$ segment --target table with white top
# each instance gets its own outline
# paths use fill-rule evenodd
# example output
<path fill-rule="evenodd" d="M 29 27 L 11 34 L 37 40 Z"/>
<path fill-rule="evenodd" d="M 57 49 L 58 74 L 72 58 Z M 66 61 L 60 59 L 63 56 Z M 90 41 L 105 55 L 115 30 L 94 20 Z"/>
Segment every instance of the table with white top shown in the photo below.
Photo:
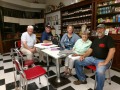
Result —
<path fill-rule="evenodd" d="M 41 50 L 46 49 L 49 48 L 47 49 L 59 46 L 54 44 L 48 43 L 38 43 L 34 45 L 35 47 L 40 49 Z M 49 75 L 49 66 L 48 53 L 47 55 L 47 69 Z"/>
<path fill-rule="evenodd" d="M 60 58 L 64 57 L 64 53 L 63 55 L 59 54 L 59 52 L 60 50 L 55 49 L 59 47 L 56 46 L 59 46 L 54 44 L 48 45 L 44 45 L 46 46 L 42 45 L 45 43 L 40 43 L 33 45 L 37 48 L 41 49 L 41 51 L 45 53 L 47 56 L 47 71 L 49 76 L 49 61 L 48 56 L 49 56 L 53 57 L 56 61 L 56 71 L 57 77 L 53 77 L 49 79 L 49 81 L 54 88 L 58 88 L 59 87 L 67 84 L 70 83 L 70 80 L 63 78 L 60 77 L 60 67 L 59 62 Z"/>
<path fill-rule="evenodd" d="M 60 58 L 65 57 L 64 53 L 63 55 L 62 54 L 59 54 L 60 50 L 58 50 L 54 48 L 44 49 L 44 50 L 42 50 L 43 52 L 52 57 L 56 60 L 56 74 L 57 74 L 57 77 L 53 77 L 53 78 L 51 78 L 51 80 L 48 81 L 52 84 L 53 87 L 57 88 L 64 85 L 70 83 L 70 80 L 66 79 L 66 78 L 62 78 L 60 77 L 60 63 L 59 63 Z M 49 60 L 47 60 L 48 62 Z M 48 59 L 48 58 L 47 58 Z"/>

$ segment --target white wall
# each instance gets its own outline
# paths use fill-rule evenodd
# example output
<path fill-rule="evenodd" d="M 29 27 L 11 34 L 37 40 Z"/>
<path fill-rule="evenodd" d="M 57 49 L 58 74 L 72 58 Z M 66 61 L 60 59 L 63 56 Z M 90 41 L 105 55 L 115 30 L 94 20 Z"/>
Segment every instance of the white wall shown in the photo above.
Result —
<path fill-rule="evenodd" d="M 9 3 L 14 5 L 15 4 L 16 5 L 25 7 L 29 8 L 42 9 L 43 9 L 47 6 L 45 4 L 41 4 L 31 3 L 21 0 L 1 0 L 1 2 Z"/>
<path fill-rule="evenodd" d="M 60 11 L 55 11 L 57 12 L 51 13 L 46 15 L 46 24 L 49 22 L 51 26 L 53 26 L 55 28 L 56 32 L 56 34 L 61 34 L 61 25 L 59 24 L 61 24 Z M 52 17 L 52 18 L 56 16 L 57 14 L 58 18 L 59 19 L 55 20 L 48 21 L 47 18 Z M 59 25 L 54 24 L 56 25 L 53 24 L 56 23 L 57 20 L 58 24 Z"/>
<path fill-rule="evenodd" d="M 12 17 L 4 16 L 4 22 L 15 23 L 17 23 L 21 25 L 34 25 L 40 23 L 44 23 L 44 19 L 30 19 L 16 18 Z"/>
<path fill-rule="evenodd" d="M 4 2 L 0 2 L 0 6 L 7 8 L 13 9 L 17 10 L 24 11 L 36 12 L 40 12 L 40 9 L 29 8 L 21 6 L 9 4 Z"/>

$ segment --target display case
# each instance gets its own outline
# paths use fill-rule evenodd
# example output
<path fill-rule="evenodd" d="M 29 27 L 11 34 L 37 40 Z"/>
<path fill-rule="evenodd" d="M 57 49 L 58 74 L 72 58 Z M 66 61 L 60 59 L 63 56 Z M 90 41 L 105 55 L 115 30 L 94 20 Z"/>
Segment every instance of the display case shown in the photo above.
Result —
<path fill-rule="evenodd" d="M 96 11 L 97 15 L 97 24 L 105 24 L 107 29 L 109 32 L 109 34 L 120 34 L 120 0 L 98 0 L 97 5 L 97 13 Z"/>
<path fill-rule="evenodd" d="M 93 19 L 96 21 L 94 21 L 96 25 L 95 26 L 94 28 L 96 29 L 96 26 L 99 24 L 105 24 L 106 26 L 106 30 L 110 31 L 109 32 L 108 35 L 109 35 L 114 39 L 116 51 L 113 59 L 113 63 L 112 68 L 120 71 L 120 59 L 119 61 L 120 55 L 120 0 L 97 0 L 95 3 L 96 11 L 95 9 L 95 14 L 96 18 Z"/>

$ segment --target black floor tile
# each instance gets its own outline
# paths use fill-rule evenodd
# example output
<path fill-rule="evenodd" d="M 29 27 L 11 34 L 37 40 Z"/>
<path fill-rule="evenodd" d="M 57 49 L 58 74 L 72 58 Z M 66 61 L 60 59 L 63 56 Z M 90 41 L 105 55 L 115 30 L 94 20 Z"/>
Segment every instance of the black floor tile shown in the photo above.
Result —
<path fill-rule="evenodd" d="M 7 59 L 9 60 L 4 60 L 3 63 L 12 62 L 12 59 Z"/>
<path fill-rule="evenodd" d="M 90 88 L 87 90 L 95 90 L 91 88 Z"/>
<path fill-rule="evenodd" d="M 73 87 L 69 86 L 63 89 L 61 90 L 75 90 Z"/>
<path fill-rule="evenodd" d="M 55 88 L 58 88 L 67 84 L 71 83 L 71 81 L 69 79 L 65 78 L 61 78 L 61 82 L 57 83 L 56 81 L 56 77 L 56 76 L 49 79 L 49 83 Z"/>
<path fill-rule="evenodd" d="M 10 69 L 5 69 L 4 72 L 5 73 L 11 72 L 15 70 L 15 68 L 8 68 Z"/>
<path fill-rule="evenodd" d="M 3 61 L 3 59 L 0 59 L 0 61 Z"/>
<path fill-rule="evenodd" d="M 47 67 L 47 63 L 39 62 L 35 62 L 35 65 L 39 65 L 43 67 Z M 52 62 L 49 62 L 49 67 L 55 66 L 56 65 Z"/>
<path fill-rule="evenodd" d="M 114 82 L 118 84 L 120 84 L 120 77 L 119 77 L 115 75 L 111 77 L 111 80 Z"/>
<path fill-rule="evenodd" d="M 5 79 L 1 79 L 0 82 L 0 86 L 5 84 Z"/>
<path fill-rule="evenodd" d="M 95 80 L 95 75 L 94 75 L 89 78 L 91 78 Z"/>
<path fill-rule="evenodd" d="M 6 84 L 6 90 L 11 90 L 15 88 L 15 82 L 10 83 Z M 19 81 L 17 81 L 17 85 L 19 88 Z"/>
<path fill-rule="evenodd" d="M 28 89 L 26 90 L 34 90 L 38 89 L 38 87 L 35 82 L 34 83 L 30 83 L 28 86 Z"/>
<path fill-rule="evenodd" d="M 75 75 L 77 74 L 73 75 L 76 79 L 78 79 L 77 75 Z M 86 78 L 88 78 L 87 74 L 86 76 L 85 74 Z"/>
<path fill-rule="evenodd" d="M 58 90 L 54 88 L 50 85 L 49 86 L 49 90 Z M 40 88 L 40 90 L 48 90 L 47 87 L 47 86 Z"/>
<path fill-rule="evenodd" d="M 55 75 L 57 74 L 53 71 L 51 70 L 48 72 L 47 73 L 48 77 Z"/>
<path fill-rule="evenodd" d="M 0 66 L 0 70 L 3 70 L 4 69 L 3 65 L 1 68 Z"/>

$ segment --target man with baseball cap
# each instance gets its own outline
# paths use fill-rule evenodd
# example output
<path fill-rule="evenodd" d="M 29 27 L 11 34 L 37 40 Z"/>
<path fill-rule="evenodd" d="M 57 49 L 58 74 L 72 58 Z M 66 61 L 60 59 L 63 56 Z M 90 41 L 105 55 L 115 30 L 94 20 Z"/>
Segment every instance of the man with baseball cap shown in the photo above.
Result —
<path fill-rule="evenodd" d="M 96 67 L 96 75 L 97 85 L 96 90 L 103 90 L 105 78 L 105 71 L 110 67 L 111 63 L 111 59 L 113 58 L 115 51 L 115 46 L 113 40 L 110 36 L 106 36 L 105 33 L 105 25 L 103 24 L 99 24 L 97 27 L 97 36 L 98 36 L 93 42 L 91 46 L 86 52 L 83 56 L 80 57 L 80 59 L 75 61 L 75 68 L 78 79 L 77 81 L 74 81 L 75 86 L 76 85 L 85 84 L 87 83 L 85 75 L 83 72 L 84 72 L 83 69 L 84 66 L 93 65 L 97 66 Z"/>
<path fill-rule="evenodd" d="M 51 42 L 51 37 L 53 36 L 51 32 L 51 26 L 50 25 L 46 25 L 45 28 L 45 30 L 42 34 L 41 39 L 41 43 L 47 43 Z"/>

